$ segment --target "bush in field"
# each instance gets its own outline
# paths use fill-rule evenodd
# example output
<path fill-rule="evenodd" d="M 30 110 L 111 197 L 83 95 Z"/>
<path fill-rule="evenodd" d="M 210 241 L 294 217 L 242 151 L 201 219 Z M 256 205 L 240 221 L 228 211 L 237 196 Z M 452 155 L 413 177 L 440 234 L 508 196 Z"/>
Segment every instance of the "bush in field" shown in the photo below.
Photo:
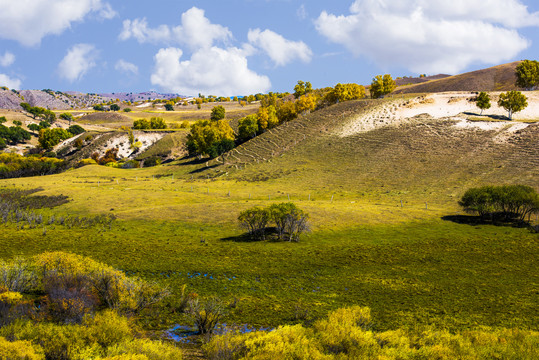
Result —
<path fill-rule="evenodd" d="M 506 220 L 517 219 L 522 222 L 530 218 L 531 214 L 539 212 L 539 195 L 532 187 L 521 185 L 506 185 L 502 186 L 486 186 L 478 188 L 472 188 L 466 191 L 459 202 L 459 205 L 463 207 L 466 212 L 476 214 L 482 217 L 491 216 L 500 216 Z"/>
<path fill-rule="evenodd" d="M 263 240 L 265 237 L 265 229 L 270 222 L 273 222 L 277 231 L 278 239 L 283 240 L 298 242 L 302 233 L 308 230 L 308 214 L 292 203 L 282 203 L 280 204 L 274 204 L 266 208 L 261 208 L 255 207 L 241 212 L 238 219 L 242 227 L 246 228 L 253 240 Z"/>
<path fill-rule="evenodd" d="M 201 304 L 198 298 L 190 299 L 187 313 L 197 329 L 199 334 L 205 335 L 208 334 L 212 334 L 216 326 L 225 315 L 225 310 L 221 301 L 215 298 L 211 298 Z"/>
<path fill-rule="evenodd" d="M 264 208 L 255 207 L 241 212 L 238 219 L 242 227 L 248 230 L 249 234 L 253 240 L 265 240 L 265 231 L 268 224 L 270 220 L 270 213 L 268 209 Z"/>
<path fill-rule="evenodd" d="M 167 126 L 163 118 L 157 117 L 152 117 L 150 120 L 150 128 L 153 129 L 167 129 Z"/>

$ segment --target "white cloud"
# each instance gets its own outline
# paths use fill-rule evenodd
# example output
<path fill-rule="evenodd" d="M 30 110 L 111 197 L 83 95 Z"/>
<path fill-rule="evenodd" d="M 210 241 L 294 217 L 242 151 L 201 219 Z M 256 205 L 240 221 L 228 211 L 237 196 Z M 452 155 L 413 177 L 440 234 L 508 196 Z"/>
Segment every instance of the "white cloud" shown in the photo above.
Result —
<path fill-rule="evenodd" d="M 405 67 L 417 73 L 434 73 L 438 72 L 457 73 L 473 63 L 481 63 L 494 64 L 510 60 L 529 46 L 530 42 L 521 36 L 515 28 L 523 26 L 539 26 L 539 13 L 530 13 L 520 0 L 484 0 L 480 1 L 466 0 L 407 0 L 396 1 L 372 0 L 356 0 L 351 6 L 349 15 L 336 15 L 323 12 L 315 22 L 318 32 L 331 41 L 342 45 L 355 55 L 368 57 L 383 66 L 394 64 Z"/>
<path fill-rule="evenodd" d="M 5 55 L 0 56 L 0 66 L 7 67 L 13 64 L 15 60 L 15 55 L 8 51 L 7 51 L 3 54 Z"/>
<path fill-rule="evenodd" d="M 236 48 L 223 49 L 216 47 L 202 48 L 194 52 L 190 60 L 181 61 L 183 50 L 176 48 L 170 48 L 160 49 L 155 56 L 155 68 L 151 78 L 152 85 L 157 85 L 167 91 L 189 95 L 200 93 L 228 96 L 266 92 L 272 87 L 269 78 L 257 74 L 248 68 L 248 63 L 244 50 Z"/>
<path fill-rule="evenodd" d="M 97 51 L 94 45 L 88 44 L 77 44 L 68 50 L 67 54 L 59 64 L 58 67 L 58 72 L 61 77 L 71 82 L 73 82 L 82 79 L 90 69 L 96 66 Z"/>
<path fill-rule="evenodd" d="M 172 28 L 166 25 L 160 25 L 155 28 L 149 28 L 146 18 L 131 20 L 125 20 L 123 23 L 123 29 L 119 36 L 120 40 L 136 39 L 140 43 L 162 43 L 169 44 L 173 43 L 184 44 L 195 50 L 201 48 L 207 48 L 212 46 L 215 41 L 219 41 L 226 42 L 232 38 L 232 33 L 224 26 L 217 24 L 212 24 L 208 18 L 206 18 L 204 10 L 193 7 L 182 14 L 181 19 L 181 25 Z"/>
<path fill-rule="evenodd" d="M 144 18 L 140 19 L 130 20 L 123 20 L 123 29 L 119 36 L 119 40 L 127 40 L 131 38 L 135 38 L 139 43 L 158 43 L 163 42 L 168 43 L 172 40 L 171 36 L 171 32 L 168 26 L 164 25 L 161 25 L 157 28 L 152 29 L 148 27 L 147 20 Z"/>
<path fill-rule="evenodd" d="M 134 64 L 126 61 L 122 59 L 121 59 L 116 62 L 115 66 L 115 70 L 120 71 L 125 73 L 134 74 L 134 75 L 138 74 L 138 67 Z"/>
<path fill-rule="evenodd" d="M 8 39 L 17 41 L 26 46 L 34 46 L 39 45 L 43 37 L 52 34 L 58 35 L 70 27 L 73 22 L 82 21 L 89 13 L 96 13 L 98 17 L 107 19 L 117 15 L 109 4 L 100 0 L 0 0 L 0 38 Z"/>
<path fill-rule="evenodd" d="M 272 31 L 268 30 L 261 31 L 260 29 L 251 29 L 248 33 L 248 39 L 250 43 L 262 49 L 276 65 L 283 66 L 297 59 L 308 63 L 312 57 L 312 51 L 304 42 L 298 41 L 298 42 L 287 40 L 282 36 Z"/>
<path fill-rule="evenodd" d="M 304 4 L 303 4 L 297 9 L 296 14 L 300 20 L 305 20 L 307 17 L 308 16 L 307 11 Z"/>
<path fill-rule="evenodd" d="M 11 89 L 15 89 L 20 90 L 21 88 L 21 80 L 17 79 L 10 78 L 9 76 L 0 73 L 0 86 L 5 86 Z"/>

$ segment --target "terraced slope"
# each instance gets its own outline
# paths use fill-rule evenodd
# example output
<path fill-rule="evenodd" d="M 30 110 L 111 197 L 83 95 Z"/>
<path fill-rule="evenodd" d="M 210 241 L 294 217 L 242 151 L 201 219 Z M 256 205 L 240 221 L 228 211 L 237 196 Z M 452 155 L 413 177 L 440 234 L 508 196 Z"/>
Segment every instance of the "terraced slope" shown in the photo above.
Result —
<path fill-rule="evenodd" d="M 343 104 L 303 117 L 245 143 L 226 156 L 225 164 L 217 167 L 218 171 L 227 171 L 232 178 L 256 181 L 279 178 L 284 182 L 302 182 L 305 187 L 380 194 L 390 192 L 397 192 L 435 198 L 439 201 L 454 201 L 467 187 L 480 184 L 523 183 L 539 188 L 539 123 L 505 122 L 476 122 L 467 120 L 464 114 L 439 118 L 423 113 L 407 119 L 397 116 L 410 100 L 402 99 L 387 99 L 379 103 L 364 101 Z M 218 165 L 219 161 L 214 161 L 210 165 Z"/>

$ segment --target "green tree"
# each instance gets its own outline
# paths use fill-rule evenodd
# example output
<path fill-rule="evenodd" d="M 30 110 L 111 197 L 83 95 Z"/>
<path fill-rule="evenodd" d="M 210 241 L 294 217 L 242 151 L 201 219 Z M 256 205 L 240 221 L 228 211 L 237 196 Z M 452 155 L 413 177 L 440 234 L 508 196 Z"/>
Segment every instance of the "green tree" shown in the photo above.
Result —
<path fill-rule="evenodd" d="M 519 112 L 526 108 L 528 105 L 527 101 L 527 97 L 518 91 L 508 91 L 508 92 L 500 94 L 498 102 L 498 106 L 502 107 L 508 111 L 508 117 L 512 120 L 513 113 Z"/>
<path fill-rule="evenodd" d="M 148 120 L 144 119 L 138 119 L 140 120 L 135 120 L 133 124 L 133 129 L 141 130 L 150 129 L 151 127 L 150 123 Z"/>
<path fill-rule="evenodd" d="M 74 135 L 78 135 L 84 133 L 86 130 L 80 126 L 78 125 L 72 125 L 66 130 L 70 133 Z"/>
<path fill-rule="evenodd" d="M 539 62 L 534 60 L 525 60 L 516 67 L 516 74 L 517 78 L 516 85 L 520 87 L 528 90 L 532 90 L 539 86 Z"/>
<path fill-rule="evenodd" d="M 213 107 L 211 113 L 210 118 L 212 121 L 216 121 L 224 119 L 225 117 L 226 112 L 224 107 L 220 105 Z"/>
<path fill-rule="evenodd" d="M 240 141 L 245 141 L 255 137 L 259 130 L 258 119 L 257 115 L 253 114 L 239 120 L 238 127 L 238 137 Z"/>
<path fill-rule="evenodd" d="M 51 149 L 56 145 L 62 141 L 70 138 L 73 135 L 64 129 L 60 128 L 56 128 L 52 129 L 44 129 L 40 130 L 38 142 L 42 148 L 47 150 Z"/>
<path fill-rule="evenodd" d="M 476 99 L 476 106 L 481 109 L 481 114 L 479 115 L 482 115 L 483 111 L 490 108 L 491 106 L 490 99 L 489 95 L 485 92 L 480 92 Z"/>
<path fill-rule="evenodd" d="M 168 103 L 167 102 L 164 106 L 166 111 L 174 111 L 174 106 L 172 104 Z"/>
<path fill-rule="evenodd" d="M 371 84 L 370 90 L 371 98 L 376 99 L 381 97 L 392 92 L 396 87 L 396 82 L 392 78 L 390 74 L 386 74 L 384 75 L 377 75 L 373 80 Z"/>
<path fill-rule="evenodd" d="M 69 125 L 71 125 L 71 123 L 74 119 L 73 115 L 70 113 L 63 113 L 59 115 L 59 117 L 60 119 L 65 120 L 69 122 Z"/>
<path fill-rule="evenodd" d="M 94 105 L 93 108 L 96 111 L 105 111 L 105 109 L 103 105 L 101 104 L 96 104 L 98 105 Z"/>
<path fill-rule="evenodd" d="M 115 111 L 115 112 L 120 110 L 120 106 L 116 104 L 112 104 L 111 106 L 110 104 L 110 109 L 111 111 Z"/>
<path fill-rule="evenodd" d="M 35 120 L 36 118 L 36 117 L 40 116 L 44 113 L 45 109 L 40 107 L 34 107 L 27 103 L 23 102 L 24 103 L 20 103 L 20 105 L 23 109 L 24 110 L 32 115 Z"/>

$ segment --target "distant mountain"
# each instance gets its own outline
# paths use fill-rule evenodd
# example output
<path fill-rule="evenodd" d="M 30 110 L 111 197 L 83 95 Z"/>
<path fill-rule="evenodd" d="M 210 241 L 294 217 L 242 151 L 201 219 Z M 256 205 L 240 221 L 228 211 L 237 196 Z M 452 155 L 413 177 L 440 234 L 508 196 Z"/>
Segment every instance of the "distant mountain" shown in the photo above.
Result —
<path fill-rule="evenodd" d="M 483 69 L 454 76 L 446 77 L 416 84 L 399 87 L 394 93 L 428 93 L 454 91 L 503 91 L 516 90 L 517 88 L 515 84 L 516 80 L 515 70 L 520 61 L 519 61 Z"/>
<path fill-rule="evenodd" d="M 131 101 L 131 102 L 147 100 L 164 99 L 170 99 L 180 97 L 186 97 L 178 94 L 166 93 L 160 93 L 153 91 L 148 91 L 150 92 L 132 93 L 133 92 L 128 93 L 124 92 L 114 93 L 105 93 L 97 94 L 100 96 L 114 99 L 118 99 L 121 101 Z"/>
<path fill-rule="evenodd" d="M 17 91 L 4 88 L 0 88 L 0 109 L 4 109 L 21 110 L 20 103 L 26 102 L 33 106 L 37 106 L 53 110 L 64 110 L 90 107 L 96 104 L 104 103 L 118 99 L 121 101 L 143 101 L 159 99 L 173 99 L 181 95 L 168 93 L 164 94 L 153 91 L 137 93 L 105 93 L 99 94 L 70 91 L 63 92 L 48 89 L 40 90 L 25 90 Z"/>

